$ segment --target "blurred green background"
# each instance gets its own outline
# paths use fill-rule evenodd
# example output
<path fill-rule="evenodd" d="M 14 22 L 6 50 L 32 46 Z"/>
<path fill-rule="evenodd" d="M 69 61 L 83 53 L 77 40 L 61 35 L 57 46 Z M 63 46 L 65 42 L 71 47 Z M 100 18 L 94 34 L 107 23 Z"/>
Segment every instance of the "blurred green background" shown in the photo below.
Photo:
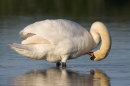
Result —
<path fill-rule="evenodd" d="M 111 21 L 128 22 L 130 18 L 130 0 L 0 0 L 0 16 L 45 16 L 48 18 L 71 18 L 86 19 L 93 19 L 98 20 Z"/>

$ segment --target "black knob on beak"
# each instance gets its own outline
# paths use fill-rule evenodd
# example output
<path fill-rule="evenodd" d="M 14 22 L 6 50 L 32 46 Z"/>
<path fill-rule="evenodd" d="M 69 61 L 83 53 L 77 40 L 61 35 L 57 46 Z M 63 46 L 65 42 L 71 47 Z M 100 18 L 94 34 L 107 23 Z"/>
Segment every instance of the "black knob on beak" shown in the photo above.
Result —
<path fill-rule="evenodd" d="M 94 55 L 89 59 L 94 60 L 96 57 Z"/>

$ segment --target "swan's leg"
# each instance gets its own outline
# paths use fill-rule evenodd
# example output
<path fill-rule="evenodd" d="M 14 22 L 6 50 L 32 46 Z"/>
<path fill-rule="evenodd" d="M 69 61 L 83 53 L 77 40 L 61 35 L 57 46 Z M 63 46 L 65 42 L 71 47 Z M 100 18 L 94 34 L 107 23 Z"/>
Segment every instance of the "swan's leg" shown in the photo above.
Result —
<path fill-rule="evenodd" d="M 66 68 L 66 62 L 62 62 L 62 68 Z"/>
<path fill-rule="evenodd" d="M 63 57 L 61 61 L 62 63 L 62 68 L 66 68 L 66 62 L 68 58 L 67 54 L 66 56 Z"/>
<path fill-rule="evenodd" d="M 56 67 L 60 67 L 61 63 L 59 62 L 57 62 L 56 65 Z"/>

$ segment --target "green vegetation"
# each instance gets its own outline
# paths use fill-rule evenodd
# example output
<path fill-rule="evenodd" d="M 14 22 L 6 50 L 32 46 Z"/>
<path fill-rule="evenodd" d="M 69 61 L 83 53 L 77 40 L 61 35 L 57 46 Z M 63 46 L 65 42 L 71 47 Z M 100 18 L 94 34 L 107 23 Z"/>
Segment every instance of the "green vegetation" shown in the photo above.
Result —
<path fill-rule="evenodd" d="M 129 10 L 130 6 L 130 0 L 0 0 L 0 15 L 35 15 L 39 14 L 42 15 L 64 16 L 81 17 L 114 17 L 118 17 L 129 18 L 130 12 Z"/>

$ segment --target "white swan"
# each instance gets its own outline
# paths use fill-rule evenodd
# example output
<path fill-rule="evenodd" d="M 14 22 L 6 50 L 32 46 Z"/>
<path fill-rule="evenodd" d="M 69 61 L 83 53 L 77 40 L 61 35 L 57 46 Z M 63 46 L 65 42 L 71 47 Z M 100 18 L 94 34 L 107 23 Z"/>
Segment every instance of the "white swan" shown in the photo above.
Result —
<path fill-rule="evenodd" d="M 58 20 L 46 20 L 37 22 L 26 27 L 21 31 L 20 32 L 20 38 L 24 40 L 19 44 L 13 43 L 15 44 L 9 44 L 10 48 L 14 50 L 18 53 L 22 55 L 33 59 L 42 60 L 42 59 L 47 61 L 57 63 L 57 66 L 60 66 L 60 60 L 62 63 L 62 67 L 66 67 L 66 61 L 69 59 L 74 59 L 80 56 L 85 54 L 89 54 L 91 56 L 91 60 L 99 61 L 100 60 L 104 59 L 108 54 L 110 50 L 111 46 L 111 40 L 110 35 L 106 27 L 103 23 L 99 22 L 96 22 L 92 24 L 90 31 L 90 33 L 84 28 L 78 24 L 72 21 L 68 20 L 60 19 L 56 19 Z M 102 43 L 100 49 L 94 52 L 95 53 L 91 52 L 90 51 L 98 46 L 100 42 L 100 37 L 102 41 Z"/>

